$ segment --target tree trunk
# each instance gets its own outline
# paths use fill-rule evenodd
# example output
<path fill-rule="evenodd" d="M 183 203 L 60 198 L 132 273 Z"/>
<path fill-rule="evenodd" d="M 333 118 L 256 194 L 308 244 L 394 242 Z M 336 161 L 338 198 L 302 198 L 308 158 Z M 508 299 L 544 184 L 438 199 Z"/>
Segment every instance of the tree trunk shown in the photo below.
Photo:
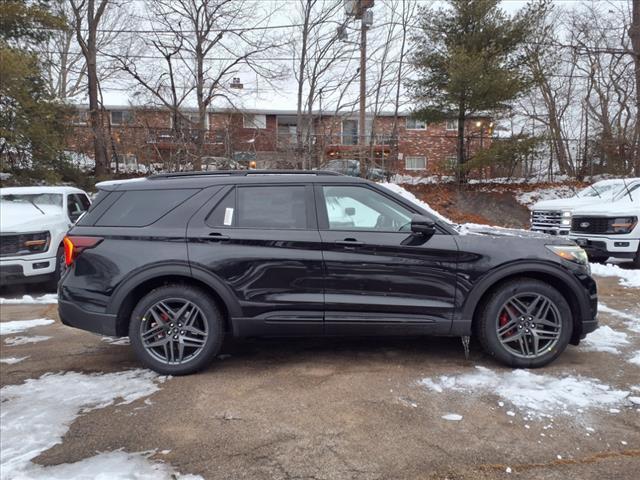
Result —
<path fill-rule="evenodd" d="M 466 110 L 464 102 L 461 102 L 459 106 L 457 133 L 457 144 L 456 148 L 457 164 L 458 168 L 456 174 L 459 183 L 461 184 L 466 182 L 465 162 L 466 162 L 465 153 L 465 143 L 464 138 L 465 132 Z"/>
<path fill-rule="evenodd" d="M 636 176 L 640 176 L 640 0 L 633 0 L 632 11 L 632 22 L 628 33 L 632 43 L 633 54 L 635 69 L 635 79 L 636 89 L 635 93 L 636 113 L 634 134 L 633 139 L 632 156 Z"/>
<path fill-rule="evenodd" d="M 97 24 L 94 21 L 94 1 L 90 0 L 88 10 L 88 23 L 89 27 L 87 47 L 87 65 L 88 87 L 89 106 L 91 125 L 94 137 L 94 146 L 95 174 L 97 178 L 106 175 L 109 170 L 107 160 L 106 142 L 101 110 L 98 98 L 97 54 L 96 35 Z"/>

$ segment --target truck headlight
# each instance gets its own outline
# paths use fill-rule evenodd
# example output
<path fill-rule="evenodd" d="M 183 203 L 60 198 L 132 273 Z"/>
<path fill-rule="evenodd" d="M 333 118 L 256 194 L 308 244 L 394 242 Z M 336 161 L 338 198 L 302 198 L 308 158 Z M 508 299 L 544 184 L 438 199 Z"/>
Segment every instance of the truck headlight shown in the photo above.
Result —
<path fill-rule="evenodd" d="M 629 233 L 634 229 L 637 224 L 637 217 L 633 216 L 634 217 L 621 217 L 609 219 L 608 231 L 617 234 L 625 234 Z"/>
<path fill-rule="evenodd" d="M 584 265 L 588 265 L 588 258 L 587 254 L 584 249 L 578 246 L 564 245 L 545 245 L 548 249 L 560 257 L 566 260 L 579 264 Z"/>

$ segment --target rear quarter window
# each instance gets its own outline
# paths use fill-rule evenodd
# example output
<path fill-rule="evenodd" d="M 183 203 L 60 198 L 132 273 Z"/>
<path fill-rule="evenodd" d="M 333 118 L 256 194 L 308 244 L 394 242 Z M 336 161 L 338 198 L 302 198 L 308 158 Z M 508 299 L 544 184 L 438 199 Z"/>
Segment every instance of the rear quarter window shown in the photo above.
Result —
<path fill-rule="evenodd" d="M 158 220 L 192 196 L 200 190 L 194 189 L 172 189 L 170 190 L 151 190 L 125 191 L 96 222 L 95 226 L 128 227 L 141 227 L 150 225 Z"/>

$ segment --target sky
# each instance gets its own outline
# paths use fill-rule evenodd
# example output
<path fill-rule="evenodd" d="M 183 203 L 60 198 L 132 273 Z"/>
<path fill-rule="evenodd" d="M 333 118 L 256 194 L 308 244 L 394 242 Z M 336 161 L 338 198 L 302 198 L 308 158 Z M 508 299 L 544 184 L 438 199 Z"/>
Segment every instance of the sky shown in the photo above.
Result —
<path fill-rule="evenodd" d="M 270 110 L 286 110 L 295 111 L 297 105 L 296 96 L 297 84 L 290 74 L 288 78 L 278 80 L 273 86 L 266 81 L 259 78 L 254 72 L 246 69 L 238 74 L 246 89 L 234 101 L 235 105 L 247 109 Z M 146 103 L 146 96 L 132 96 L 132 81 L 128 79 L 123 80 L 109 81 L 103 84 L 104 103 L 108 106 L 127 105 L 134 103 Z M 271 19 L 270 23 L 275 26 L 292 23 L 290 11 L 286 6 L 286 0 L 284 0 L 285 7 Z M 528 2 L 520 0 L 503 0 L 501 6 L 507 13 L 512 14 L 525 6 Z M 573 0 L 556 0 L 554 4 L 562 8 L 571 8 L 580 2 Z M 380 20 L 382 2 L 379 0 L 374 8 L 374 28 L 376 21 L 376 17 Z M 444 2 L 434 2 L 430 0 L 418 0 L 418 4 L 430 4 L 436 7 L 445 6 Z M 348 62 L 345 71 L 355 71 L 358 66 L 358 61 Z M 358 95 L 357 80 L 350 90 L 350 95 L 354 98 Z M 189 107 L 195 107 L 195 101 L 192 99 L 184 104 Z M 629 3 L 625 1 L 610 0 L 611 4 Z M 331 102 L 330 98 L 324 98 L 325 109 Z M 292 66 L 293 61 L 280 62 L 288 67 Z M 78 98 L 77 103 L 85 103 L 87 98 Z M 279 5 L 283 5 L 283 0 L 275 0 Z M 224 101 L 220 106 L 229 106 Z M 373 74 L 367 79 L 371 82 Z M 273 5 L 274 0 L 268 0 Z M 314 105 L 316 111 L 319 105 Z M 375 36 L 375 29 L 371 32 Z M 143 5 L 138 2 L 139 8 Z"/>

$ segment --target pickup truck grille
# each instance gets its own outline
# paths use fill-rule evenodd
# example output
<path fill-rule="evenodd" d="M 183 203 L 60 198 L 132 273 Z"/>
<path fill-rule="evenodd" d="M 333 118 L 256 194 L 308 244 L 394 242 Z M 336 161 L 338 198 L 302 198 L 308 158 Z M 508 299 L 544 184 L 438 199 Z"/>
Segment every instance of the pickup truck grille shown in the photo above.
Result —
<path fill-rule="evenodd" d="M 0 256 L 5 256 L 14 255 L 18 253 L 20 249 L 20 235 L 2 235 L 0 238 Z"/>
<path fill-rule="evenodd" d="M 571 228 L 572 232 L 596 234 L 603 234 L 609 231 L 609 219 L 605 217 L 574 217 L 572 220 L 572 224 Z"/>
<path fill-rule="evenodd" d="M 531 227 L 535 229 L 550 229 L 560 227 L 562 218 L 562 211 L 545 211 L 537 210 L 532 212 L 531 219 Z"/>

